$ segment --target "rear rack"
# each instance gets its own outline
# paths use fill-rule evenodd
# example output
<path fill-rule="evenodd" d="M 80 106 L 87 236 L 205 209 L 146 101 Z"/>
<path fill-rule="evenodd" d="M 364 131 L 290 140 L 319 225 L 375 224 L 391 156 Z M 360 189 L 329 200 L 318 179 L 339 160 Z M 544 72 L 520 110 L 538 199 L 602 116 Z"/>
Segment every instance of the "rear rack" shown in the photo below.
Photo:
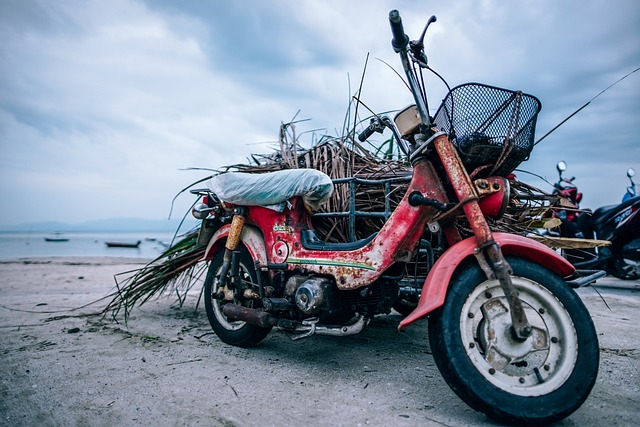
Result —
<path fill-rule="evenodd" d="M 341 212 L 327 212 L 317 213 L 312 216 L 315 218 L 348 218 L 348 236 L 349 242 L 354 242 L 358 239 L 356 235 L 356 218 L 381 218 L 385 220 L 389 218 L 393 210 L 391 204 L 390 195 L 394 190 L 391 186 L 410 182 L 412 176 L 408 175 L 377 180 L 378 179 L 365 179 L 354 177 L 336 179 L 332 180 L 334 185 L 343 185 L 345 184 L 349 186 L 349 210 Z M 356 209 L 356 185 L 361 185 L 382 186 L 384 193 L 384 211 L 370 212 L 372 211 L 360 211 Z"/>

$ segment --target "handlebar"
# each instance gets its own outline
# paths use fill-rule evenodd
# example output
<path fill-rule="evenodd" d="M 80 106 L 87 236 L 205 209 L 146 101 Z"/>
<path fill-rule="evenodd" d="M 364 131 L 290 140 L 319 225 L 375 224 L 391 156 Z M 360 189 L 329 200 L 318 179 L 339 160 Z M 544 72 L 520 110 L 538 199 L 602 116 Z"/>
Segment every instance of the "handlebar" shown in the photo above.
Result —
<path fill-rule="evenodd" d="M 405 33 L 403 27 L 402 21 L 400 16 L 399 11 L 394 9 L 389 12 L 389 19 L 393 37 L 392 40 L 392 45 L 395 51 L 398 52 L 405 50 L 409 42 L 409 37 Z"/>
<path fill-rule="evenodd" d="M 402 139 L 392 120 L 385 116 L 378 116 L 371 118 L 369 126 L 357 135 L 360 142 L 365 142 L 373 133 L 377 132 L 382 134 L 386 128 L 390 129 L 397 144 L 404 154 L 408 156 L 409 155 L 409 151 Z"/>
<path fill-rule="evenodd" d="M 358 139 L 361 143 L 362 142 L 366 141 L 376 130 L 373 126 L 374 125 L 371 125 L 366 128 L 360 134 L 359 132 Z"/>
<path fill-rule="evenodd" d="M 366 141 L 374 132 L 383 133 L 385 128 L 388 124 L 384 117 L 376 117 L 378 116 L 371 118 L 369 126 L 362 131 L 358 136 L 359 141 L 362 142 Z"/>
<path fill-rule="evenodd" d="M 426 89 L 421 88 L 411 64 L 408 53 L 407 47 L 409 44 L 409 37 L 405 34 L 401 18 L 399 13 L 396 9 L 389 11 L 389 20 L 393 37 L 391 42 L 394 51 L 400 55 L 401 61 L 407 78 L 407 82 L 412 93 L 424 128 L 429 129 L 432 124 L 428 111 L 428 105 L 426 97 Z"/>

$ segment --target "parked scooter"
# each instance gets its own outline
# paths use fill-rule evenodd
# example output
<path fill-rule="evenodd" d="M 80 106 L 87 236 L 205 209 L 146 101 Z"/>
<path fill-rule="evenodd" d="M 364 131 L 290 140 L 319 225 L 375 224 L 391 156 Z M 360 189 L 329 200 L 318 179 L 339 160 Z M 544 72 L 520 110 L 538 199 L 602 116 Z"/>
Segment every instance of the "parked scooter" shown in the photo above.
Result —
<path fill-rule="evenodd" d="M 389 12 L 393 49 L 399 54 L 415 103 L 391 119 L 378 115 L 360 136 L 361 141 L 388 127 L 413 167 L 413 175 L 403 198 L 379 232 L 357 242 L 327 243 L 313 229 L 309 213 L 329 197 L 333 188 L 330 178 L 317 170 L 295 169 L 257 175 L 230 173 L 218 175 L 209 182 L 210 193 L 193 211 L 211 235 L 204 258 L 210 262 L 204 288 L 205 307 L 211 326 L 222 342 L 247 348 L 259 344 L 275 326 L 297 340 L 315 335 L 347 336 L 361 332 L 374 315 L 388 313 L 402 295 L 399 285 L 426 229 L 444 235 L 445 247 L 424 281 L 417 307 L 399 323 L 400 330 L 429 315 L 429 337 L 434 359 L 446 382 L 467 404 L 497 420 L 513 424 L 540 424 L 560 420 L 575 411 L 588 397 L 598 373 L 599 343 L 589 312 L 571 287 L 591 283 L 596 276 L 578 278 L 571 263 L 544 245 L 522 236 L 491 231 L 486 218 L 500 216 L 509 197 L 507 175 L 528 157 L 533 146 L 535 126 L 540 102 L 531 95 L 475 83 L 461 85 L 450 90 L 433 119 L 429 114 L 425 85 L 419 74 L 428 67 L 423 41 L 432 16 L 418 41 L 409 41 L 397 10 Z"/>
<path fill-rule="evenodd" d="M 587 239 L 597 239 L 611 242 L 611 245 L 587 249 L 569 249 L 563 250 L 563 254 L 576 268 L 585 270 L 596 269 L 604 269 L 610 274 L 622 279 L 633 280 L 640 278 L 640 215 L 638 211 L 640 207 L 640 197 L 635 196 L 635 184 L 632 178 L 636 173 L 632 168 L 626 172 L 631 182 L 620 204 L 601 207 L 592 212 L 588 210 L 580 210 L 579 206 L 582 196 L 573 182 L 575 178 L 567 179 L 562 176 L 567 167 L 565 161 L 560 161 L 557 166 L 559 174 L 558 182 L 554 184 L 554 190 L 553 194 L 561 196 L 560 202 L 552 209 L 553 215 L 561 219 L 560 232 L 560 237 Z"/>
<path fill-rule="evenodd" d="M 581 202 L 583 194 L 577 190 L 577 186 L 573 183 L 575 176 L 569 179 L 562 176 L 567 167 L 566 161 L 559 161 L 556 167 L 558 171 L 559 177 L 558 181 L 554 185 L 554 189 L 553 194 L 561 197 L 559 204 L 559 207 L 553 209 L 554 215 L 560 219 L 567 220 L 571 222 L 575 222 L 579 213 L 579 203 Z"/>

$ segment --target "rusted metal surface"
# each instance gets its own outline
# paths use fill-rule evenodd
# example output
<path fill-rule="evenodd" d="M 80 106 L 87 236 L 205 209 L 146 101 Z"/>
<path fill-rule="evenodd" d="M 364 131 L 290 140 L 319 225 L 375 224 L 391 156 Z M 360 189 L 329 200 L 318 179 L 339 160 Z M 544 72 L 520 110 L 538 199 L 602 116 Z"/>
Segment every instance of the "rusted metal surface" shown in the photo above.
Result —
<path fill-rule="evenodd" d="M 408 202 L 408 194 L 417 190 L 426 197 L 447 203 L 444 189 L 432 165 L 426 159 L 415 162 L 413 175 L 406 194 L 388 220 L 373 240 L 360 248 L 349 250 L 321 250 L 307 249 L 302 246 L 300 231 L 304 229 L 311 229 L 308 215 L 297 199 L 292 199 L 292 207 L 281 213 L 259 207 L 251 207 L 247 215 L 246 222 L 262 230 L 270 262 L 277 262 L 290 270 L 300 270 L 306 273 L 314 273 L 334 276 L 339 289 L 353 289 L 368 285 L 376 279 L 390 266 L 396 262 L 409 260 L 428 223 L 439 213 L 433 207 L 425 206 L 412 207 Z"/>
<path fill-rule="evenodd" d="M 528 321 L 521 302 L 511 280 L 511 269 L 504 257 L 498 245 L 494 243 L 494 238 L 478 202 L 478 195 L 475 187 L 471 181 L 453 145 L 445 135 L 435 139 L 434 144 L 455 192 L 463 207 L 464 212 L 473 231 L 480 250 L 483 250 L 496 277 L 499 281 L 509 304 L 513 330 L 516 338 L 523 340 L 531 334 L 531 327 Z M 491 187 L 488 181 L 483 186 Z"/>
<path fill-rule="evenodd" d="M 245 224 L 241 234 L 240 239 L 249 252 L 252 258 L 258 265 L 263 266 L 267 265 L 267 258 L 265 246 L 265 241 L 260 231 L 257 227 Z M 223 242 L 229 234 L 230 224 L 225 224 L 217 230 L 210 240 L 202 260 L 209 260 L 213 258 L 218 251 L 224 248 Z"/>
<path fill-rule="evenodd" d="M 425 206 L 415 207 L 408 205 L 408 194 L 414 191 L 419 191 L 427 197 L 433 198 L 442 202 L 447 202 L 439 179 L 430 163 L 424 160 L 415 164 L 412 180 L 403 199 L 375 238 L 367 245 L 359 250 L 342 253 L 338 251 L 332 253 L 308 251 L 301 251 L 300 255 L 313 259 L 325 258 L 318 264 L 325 263 L 317 267 L 313 265 L 304 266 L 310 270 L 335 275 L 339 289 L 351 289 L 367 285 L 377 278 L 387 267 L 400 260 L 405 260 L 410 257 L 424 231 L 426 224 L 437 212 L 434 208 Z"/>
<path fill-rule="evenodd" d="M 480 198 L 479 203 L 481 209 L 485 216 L 493 218 L 499 218 L 503 215 L 507 208 L 509 201 L 510 185 L 508 179 L 501 177 L 490 177 L 486 179 L 475 180 L 474 185 Z"/>
<path fill-rule="evenodd" d="M 449 140 L 447 136 L 443 135 L 434 140 L 434 144 L 449 179 L 458 199 L 463 205 L 463 209 L 480 247 L 484 247 L 494 241 L 491 232 L 484 216 L 478 204 L 478 195 L 461 161 L 455 148 Z"/>
<path fill-rule="evenodd" d="M 222 308 L 223 314 L 233 320 L 238 320 L 242 321 L 265 328 L 274 327 L 278 322 L 278 318 L 266 312 L 251 308 L 245 307 L 235 304 L 225 304 Z"/>
<path fill-rule="evenodd" d="M 518 340 L 524 340 L 531 335 L 532 328 L 528 321 L 522 302 L 519 298 L 518 292 L 513 285 L 511 278 L 511 268 L 505 259 L 497 244 L 493 244 L 485 248 L 485 253 L 501 286 L 509 305 L 512 324 L 512 330 Z"/>
<path fill-rule="evenodd" d="M 492 176 L 485 179 L 477 179 L 473 181 L 473 184 L 477 193 L 480 198 L 487 196 L 497 192 L 504 191 L 505 187 L 508 183 L 505 178 Z"/>

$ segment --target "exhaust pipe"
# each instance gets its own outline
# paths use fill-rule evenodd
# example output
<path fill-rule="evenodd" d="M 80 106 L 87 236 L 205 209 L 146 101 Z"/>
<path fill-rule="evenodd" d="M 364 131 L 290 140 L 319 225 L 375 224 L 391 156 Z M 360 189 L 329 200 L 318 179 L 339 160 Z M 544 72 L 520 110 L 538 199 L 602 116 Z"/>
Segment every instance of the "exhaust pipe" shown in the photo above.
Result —
<path fill-rule="evenodd" d="M 314 335 L 345 336 L 353 335 L 359 333 L 368 325 L 370 318 L 360 315 L 353 324 L 336 327 L 332 327 L 320 325 L 316 325 L 319 319 L 315 318 L 306 319 L 302 324 L 298 322 L 277 317 L 267 312 L 234 304 L 225 304 L 222 308 L 222 312 L 231 320 L 241 321 L 264 328 L 270 328 L 275 326 L 289 332 L 298 333 L 298 335 L 294 335 L 290 338 L 296 340 Z"/>
<path fill-rule="evenodd" d="M 256 309 L 245 307 L 235 304 L 226 304 L 221 308 L 224 315 L 233 320 L 242 321 L 247 323 L 265 328 L 269 328 L 277 325 L 279 320 L 280 319 L 267 312 L 261 311 Z"/>

